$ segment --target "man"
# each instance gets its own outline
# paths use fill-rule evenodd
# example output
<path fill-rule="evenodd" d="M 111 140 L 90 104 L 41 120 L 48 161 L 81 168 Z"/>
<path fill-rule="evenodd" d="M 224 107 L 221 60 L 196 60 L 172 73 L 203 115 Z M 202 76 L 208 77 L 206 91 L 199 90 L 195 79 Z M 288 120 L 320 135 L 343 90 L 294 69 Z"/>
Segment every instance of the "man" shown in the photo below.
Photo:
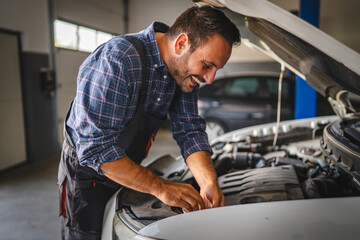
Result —
<path fill-rule="evenodd" d="M 84 62 L 79 70 L 77 92 L 65 122 L 65 138 L 59 170 L 60 204 L 60 214 L 62 222 L 62 237 L 68 239 L 100 239 L 104 207 L 107 201 L 121 185 L 142 192 L 152 194 L 166 204 L 182 208 L 188 211 L 223 206 L 225 202 L 224 197 L 217 183 L 217 177 L 212 165 L 210 148 L 207 139 L 204 120 L 197 114 L 197 91 L 200 83 L 211 84 L 217 70 L 223 67 L 230 57 L 232 45 L 240 42 L 240 34 L 235 25 L 220 11 L 207 6 L 190 8 L 181 15 L 170 28 L 163 23 L 155 22 L 145 30 L 131 36 L 141 40 L 144 47 L 145 66 L 136 47 L 128 38 L 116 37 L 94 51 Z M 159 177 L 146 168 L 139 165 L 144 158 L 162 120 L 166 118 L 169 112 L 174 138 L 181 149 L 181 153 L 200 187 L 200 194 L 189 184 L 170 182 Z M 143 70 L 146 69 L 146 79 L 144 80 Z"/>

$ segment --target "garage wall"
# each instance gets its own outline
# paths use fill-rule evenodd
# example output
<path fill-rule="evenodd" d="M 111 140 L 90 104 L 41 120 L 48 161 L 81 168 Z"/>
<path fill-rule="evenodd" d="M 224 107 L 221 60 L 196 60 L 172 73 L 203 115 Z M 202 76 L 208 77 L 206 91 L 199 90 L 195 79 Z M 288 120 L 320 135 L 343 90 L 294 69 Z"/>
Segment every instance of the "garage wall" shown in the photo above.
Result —
<path fill-rule="evenodd" d="M 123 19 L 124 15 L 123 2 L 122 0 L 54 0 L 54 8 L 55 18 L 60 18 L 77 23 L 77 24 L 86 26 L 94 28 L 98 30 L 115 33 L 122 33 L 124 28 L 124 23 Z"/>
<path fill-rule="evenodd" d="M 358 27 L 360 24 L 360 17 L 359 13 L 360 5 L 360 1 L 356 0 L 348 0 L 344 1 L 334 0 L 320 0 L 320 11 L 319 28 L 323 31 L 347 46 L 360 53 L 360 28 Z M 300 2 L 299 0 L 287 1 L 289 0 L 268 0 L 271 2 L 287 10 L 294 10 L 298 11 Z"/>
<path fill-rule="evenodd" d="M 150 1 L 142 0 L 130 0 L 129 11 L 129 32 L 137 32 L 148 27 L 153 21 L 160 21 L 165 23 L 169 25 L 172 25 L 176 18 L 178 16 L 184 11 L 188 8 L 195 5 L 191 1 L 183 0 L 154 0 Z"/>
<path fill-rule="evenodd" d="M 360 24 L 360 16 L 358 12 L 360 8 L 360 1 L 354 0 L 341 1 L 335 0 L 320 0 L 320 10 L 319 28 L 326 33 L 352 49 L 360 53 L 360 28 L 358 27 Z M 252 50 L 242 45 L 240 47 L 233 49 L 233 53 L 229 61 L 230 62 L 235 62 L 272 61 L 272 59 L 255 50 Z M 269 0 L 269 1 L 282 8 L 289 11 L 299 11 L 300 0 Z"/>
<path fill-rule="evenodd" d="M 337 0 L 321 0 L 320 24 L 320 28 L 325 32 L 336 39 L 359 53 L 360 53 L 360 16 L 359 12 L 360 8 L 360 1 L 356 0 L 339 1 Z"/>
<path fill-rule="evenodd" d="M 23 51 L 28 51 L 42 53 L 50 53 L 50 37 L 48 15 L 48 7 L 47 0 L 0 0 L 0 27 L 3 28 L 15 31 L 20 31 L 22 34 L 22 45 Z"/>

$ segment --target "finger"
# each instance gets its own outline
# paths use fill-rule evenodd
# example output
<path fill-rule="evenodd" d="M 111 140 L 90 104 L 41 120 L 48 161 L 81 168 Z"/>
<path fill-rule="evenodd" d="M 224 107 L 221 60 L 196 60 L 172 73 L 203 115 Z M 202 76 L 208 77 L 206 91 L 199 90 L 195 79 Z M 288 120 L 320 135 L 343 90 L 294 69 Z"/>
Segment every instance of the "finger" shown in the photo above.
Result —
<path fill-rule="evenodd" d="M 206 207 L 205 203 L 202 197 L 200 195 L 200 198 L 198 202 L 197 201 L 200 210 L 203 209 L 207 208 Z"/>
<path fill-rule="evenodd" d="M 221 205 L 220 204 L 221 207 L 225 206 L 226 203 L 224 195 L 222 196 Z"/>
<path fill-rule="evenodd" d="M 195 210 L 203 209 L 205 208 L 205 204 L 202 196 L 191 186 L 189 186 L 191 190 L 187 192 L 189 194 L 185 197 L 188 197 L 188 200 L 191 205 L 194 209 Z"/>
<path fill-rule="evenodd" d="M 202 210 L 206 208 L 202 207 L 199 203 L 198 206 L 199 210 Z"/>
<path fill-rule="evenodd" d="M 206 193 L 202 192 L 201 195 L 202 198 L 204 203 L 204 208 L 206 209 L 211 207 L 211 204 L 208 199 L 206 195 Z"/>
<path fill-rule="evenodd" d="M 216 196 L 212 203 L 212 207 L 214 207 L 212 208 L 219 207 L 221 203 L 222 198 L 221 200 L 221 194 L 220 196 Z"/>
<path fill-rule="evenodd" d="M 192 195 L 184 195 L 183 197 L 182 195 L 182 200 L 186 201 L 191 207 L 193 212 L 197 210 L 202 209 L 206 206 L 205 205 L 201 196 L 199 194 L 199 199 L 196 194 L 195 196 Z"/>
<path fill-rule="evenodd" d="M 183 211 L 184 212 L 191 212 L 192 210 L 192 208 L 190 204 L 189 204 L 185 201 L 181 200 L 180 203 L 179 201 L 177 205 L 176 203 L 176 206 L 181 208 Z"/>
<path fill-rule="evenodd" d="M 207 208 L 212 208 L 212 203 L 206 198 L 204 199 L 206 207 Z"/>
<path fill-rule="evenodd" d="M 189 207 L 191 209 L 188 211 L 194 211 L 198 210 L 198 206 L 197 202 L 193 199 L 189 198 L 184 198 L 183 201 L 185 201 Z"/>
<path fill-rule="evenodd" d="M 215 191 L 214 194 L 212 194 L 207 191 L 205 196 L 208 202 L 208 207 L 213 208 L 217 207 L 224 206 L 225 202 L 224 196 L 221 191 Z"/>
<path fill-rule="evenodd" d="M 192 212 L 193 210 L 190 204 L 185 204 L 185 207 L 182 208 L 185 209 L 185 212 Z"/>

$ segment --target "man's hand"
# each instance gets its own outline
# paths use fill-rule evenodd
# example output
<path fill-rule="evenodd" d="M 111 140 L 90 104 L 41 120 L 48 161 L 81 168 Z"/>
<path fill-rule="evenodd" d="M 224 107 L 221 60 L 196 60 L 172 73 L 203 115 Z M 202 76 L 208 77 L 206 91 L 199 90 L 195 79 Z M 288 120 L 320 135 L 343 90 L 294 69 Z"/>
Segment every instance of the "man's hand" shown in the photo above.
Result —
<path fill-rule="evenodd" d="M 201 189 L 200 193 L 204 201 L 206 209 L 207 208 L 211 208 L 225 206 L 225 199 L 223 194 L 218 186 L 219 185 L 211 185 L 213 184 L 201 188 Z"/>
<path fill-rule="evenodd" d="M 210 155 L 207 151 L 201 151 L 200 152 L 196 152 L 190 155 L 186 160 L 188 165 L 196 180 L 200 187 L 200 193 L 204 201 L 206 208 L 211 208 L 223 206 L 225 205 L 225 199 L 223 194 L 218 186 L 216 173 L 213 167 Z"/>
<path fill-rule="evenodd" d="M 139 165 L 132 161 L 129 157 L 126 156 L 113 162 L 103 163 L 100 167 L 105 176 L 119 184 L 137 191 L 152 194 L 164 203 L 168 205 L 182 208 L 189 212 L 206 208 L 203 199 L 199 193 L 189 184 L 171 182 L 163 179 L 157 176 L 148 169 Z"/>
<path fill-rule="evenodd" d="M 184 209 L 188 212 L 204 209 L 205 205 L 203 199 L 197 191 L 189 184 L 177 183 L 169 181 L 164 180 L 163 186 L 159 189 L 159 193 L 154 195 L 167 205 L 180 207 Z"/>

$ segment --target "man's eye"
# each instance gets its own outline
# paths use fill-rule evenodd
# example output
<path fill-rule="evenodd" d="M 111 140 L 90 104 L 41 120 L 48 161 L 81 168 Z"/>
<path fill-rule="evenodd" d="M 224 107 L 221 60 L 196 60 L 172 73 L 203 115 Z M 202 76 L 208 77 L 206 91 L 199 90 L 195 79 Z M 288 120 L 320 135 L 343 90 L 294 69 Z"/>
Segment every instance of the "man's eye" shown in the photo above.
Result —
<path fill-rule="evenodd" d="M 203 68 L 205 69 L 209 69 L 211 67 L 209 65 L 205 64 L 203 64 Z"/>

